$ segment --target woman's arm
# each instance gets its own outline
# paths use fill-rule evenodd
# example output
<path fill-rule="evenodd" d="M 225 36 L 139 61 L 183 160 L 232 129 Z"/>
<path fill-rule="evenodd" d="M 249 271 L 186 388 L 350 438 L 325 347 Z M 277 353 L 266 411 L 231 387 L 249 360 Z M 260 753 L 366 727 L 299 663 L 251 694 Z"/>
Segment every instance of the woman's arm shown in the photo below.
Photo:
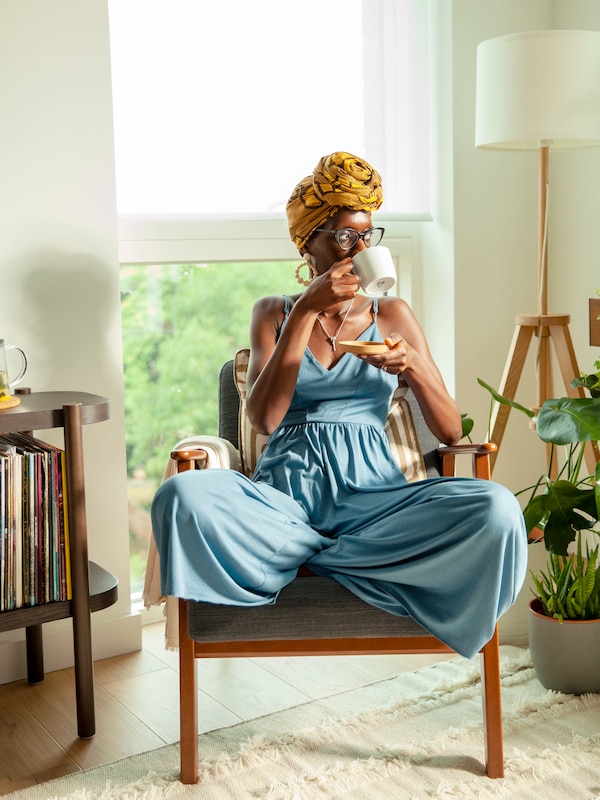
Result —
<path fill-rule="evenodd" d="M 431 355 L 426 338 L 416 318 L 407 303 L 399 298 L 382 298 L 379 305 L 378 326 L 391 349 L 379 356 L 370 356 L 365 359 L 380 369 L 385 366 L 391 374 L 402 373 L 418 400 L 429 428 L 444 443 L 449 445 L 456 444 L 462 436 L 462 424 L 460 410 L 447 390 L 440 372 Z"/>
<path fill-rule="evenodd" d="M 294 394 L 299 369 L 317 314 L 305 311 L 295 303 L 279 338 L 276 337 L 284 319 L 284 299 L 280 296 L 263 298 L 257 302 L 253 308 L 250 331 L 250 357 L 247 380 L 248 390 L 246 409 L 252 426 L 258 433 L 269 434 L 276 429 L 286 414 Z"/>
<path fill-rule="evenodd" d="M 351 259 L 344 259 L 316 278 L 294 303 L 286 323 L 277 339 L 284 317 L 284 301 L 282 297 L 269 297 L 258 300 L 253 309 L 250 330 L 250 358 L 248 370 L 248 385 L 247 410 L 250 421 L 257 432 L 267 434 L 273 433 L 285 416 L 293 397 L 300 365 L 311 336 L 317 316 L 322 311 L 354 298 L 359 286 L 358 279 L 351 272 Z"/>

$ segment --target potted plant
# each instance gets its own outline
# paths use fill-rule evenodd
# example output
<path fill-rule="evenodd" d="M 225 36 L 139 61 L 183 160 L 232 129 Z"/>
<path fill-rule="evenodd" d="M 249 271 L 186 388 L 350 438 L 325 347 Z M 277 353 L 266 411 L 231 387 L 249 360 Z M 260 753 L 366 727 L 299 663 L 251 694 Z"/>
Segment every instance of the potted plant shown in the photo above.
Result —
<path fill-rule="evenodd" d="M 483 381 L 479 381 L 492 395 L 497 402 L 508 403 L 533 419 L 539 438 L 550 445 L 547 470 L 529 490 L 529 498 L 523 508 L 528 535 L 538 530 L 548 553 L 546 568 L 531 573 L 534 597 L 529 604 L 529 642 L 533 663 L 541 683 L 549 689 L 577 694 L 600 691 L 600 566 L 599 547 L 592 544 L 600 534 L 600 461 L 598 457 L 598 442 L 600 438 L 600 361 L 595 364 L 598 372 L 578 378 L 570 385 L 586 387 L 591 397 L 548 399 L 537 414 L 499 395 Z M 582 476 L 585 446 L 594 448 L 596 463 L 594 474 Z M 565 457 L 561 467 L 557 466 L 558 450 L 564 446 Z"/>

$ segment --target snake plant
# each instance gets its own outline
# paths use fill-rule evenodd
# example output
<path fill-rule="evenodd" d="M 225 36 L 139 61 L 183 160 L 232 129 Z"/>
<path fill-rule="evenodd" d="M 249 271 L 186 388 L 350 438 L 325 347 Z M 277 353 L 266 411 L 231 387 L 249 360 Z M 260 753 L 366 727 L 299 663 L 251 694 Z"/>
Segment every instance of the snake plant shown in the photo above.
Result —
<path fill-rule="evenodd" d="M 588 544 L 584 555 L 582 551 L 581 536 L 577 542 L 577 554 L 571 553 L 568 557 L 550 554 L 547 571 L 541 570 L 538 576 L 531 572 L 532 579 L 535 586 L 535 596 L 540 600 L 545 615 L 556 619 L 561 622 L 565 620 L 579 620 L 600 619 L 600 564 L 598 560 L 599 548 L 590 549 Z"/>

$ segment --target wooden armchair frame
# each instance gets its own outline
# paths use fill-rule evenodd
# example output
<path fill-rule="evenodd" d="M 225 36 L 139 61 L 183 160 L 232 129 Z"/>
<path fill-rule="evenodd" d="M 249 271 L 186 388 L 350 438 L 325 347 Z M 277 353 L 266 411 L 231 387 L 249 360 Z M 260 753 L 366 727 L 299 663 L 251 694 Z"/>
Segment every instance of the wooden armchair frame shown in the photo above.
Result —
<path fill-rule="evenodd" d="M 418 633 L 378 636 L 362 636 L 334 638 L 287 638 L 201 642 L 195 639 L 196 633 L 189 630 L 189 612 L 195 602 L 179 599 L 180 724 L 181 748 L 181 779 L 183 783 L 192 784 L 198 781 L 198 713 L 196 659 L 216 657 L 304 656 L 447 653 L 453 650 L 408 618 L 394 618 L 401 629 L 403 620 L 410 620 L 413 629 L 418 628 Z M 501 778 L 504 774 L 499 648 L 497 626 L 493 638 L 481 649 L 485 755 L 487 774 L 490 778 Z M 473 476 L 483 479 L 490 479 L 490 456 L 497 448 L 492 444 L 443 447 L 438 449 L 441 476 L 455 475 L 455 459 L 458 454 L 471 454 L 473 463 Z M 208 454 L 201 449 L 193 450 L 174 451 L 171 455 L 177 462 L 178 471 L 205 467 Z M 310 577 L 302 570 L 294 582 L 327 580 L 316 576 Z M 240 608 L 239 613 L 244 614 L 245 609 Z M 379 614 L 387 613 L 376 609 Z"/>

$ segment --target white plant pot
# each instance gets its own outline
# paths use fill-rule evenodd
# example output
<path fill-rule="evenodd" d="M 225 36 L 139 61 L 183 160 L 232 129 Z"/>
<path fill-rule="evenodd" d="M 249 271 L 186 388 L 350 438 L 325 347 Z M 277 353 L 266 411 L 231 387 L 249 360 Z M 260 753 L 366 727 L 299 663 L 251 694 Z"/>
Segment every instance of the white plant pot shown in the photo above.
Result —
<path fill-rule="evenodd" d="M 544 615 L 540 601 L 536 597 L 529 603 L 529 644 L 533 666 L 542 685 L 548 689 L 571 694 L 580 694 L 600 692 L 600 619 L 587 621 L 569 620 L 562 622 Z"/>

